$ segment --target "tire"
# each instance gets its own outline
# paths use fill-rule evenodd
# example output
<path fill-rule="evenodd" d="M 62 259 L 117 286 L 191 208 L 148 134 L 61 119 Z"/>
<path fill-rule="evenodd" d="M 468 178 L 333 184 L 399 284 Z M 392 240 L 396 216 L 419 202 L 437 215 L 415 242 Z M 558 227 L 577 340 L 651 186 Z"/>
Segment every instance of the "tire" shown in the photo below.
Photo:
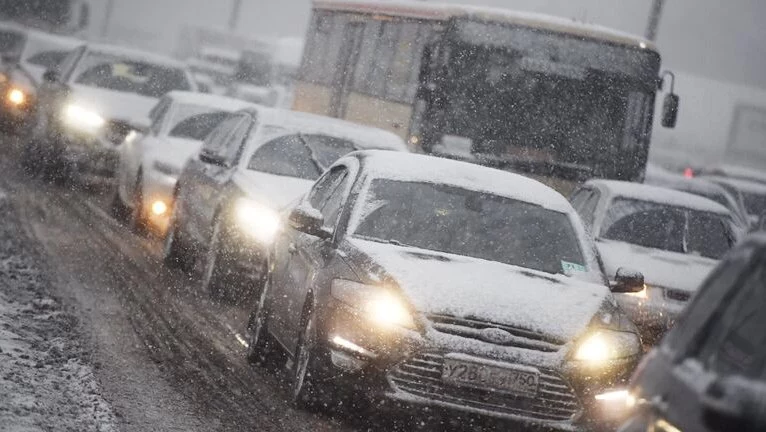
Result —
<path fill-rule="evenodd" d="M 276 345 L 269 335 L 267 326 L 268 316 L 268 312 L 265 307 L 269 281 L 268 277 L 259 296 L 259 299 L 255 307 L 250 316 L 248 327 L 249 337 L 246 358 L 249 363 L 265 367 L 269 369 L 275 369 L 278 365 L 280 357 Z"/>
<path fill-rule="evenodd" d="M 144 214 L 141 174 L 139 174 L 132 197 L 132 202 L 133 206 L 130 215 L 130 228 L 136 233 L 140 235 L 146 234 L 147 230 L 147 221 Z"/>
<path fill-rule="evenodd" d="M 187 273 L 191 273 L 193 263 L 191 255 L 188 250 L 184 248 L 180 234 L 178 219 L 178 206 L 176 205 L 171 215 L 170 220 L 163 244 L 163 262 L 168 268 L 175 269 L 179 269 Z"/>
<path fill-rule="evenodd" d="M 293 359 L 290 379 L 292 403 L 296 408 L 314 411 L 326 408 L 336 402 L 335 395 L 332 391 L 332 386 L 323 385 L 323 369 L 316 349 L 317 333 L 316 326 L 317 322 L 315 310 L 308 305 L 303 320 L 302 331 L 299 336 L 297 348 Z"/>
<path fill-rule="evenodd" d="M 226 253 L 226 241 L 225 228 L 222 224 L 221 220 L 217 218 L 215 223 L 204 262 L 203 271 L 201 282 L 203 292 L 207 292 L 212 299 L 218 301 L 230 301 L 234 299 L 234 291 L 239 291 L 232 288 L 239 288 L 242 280 L 232 273 L 230 261 Z"/>

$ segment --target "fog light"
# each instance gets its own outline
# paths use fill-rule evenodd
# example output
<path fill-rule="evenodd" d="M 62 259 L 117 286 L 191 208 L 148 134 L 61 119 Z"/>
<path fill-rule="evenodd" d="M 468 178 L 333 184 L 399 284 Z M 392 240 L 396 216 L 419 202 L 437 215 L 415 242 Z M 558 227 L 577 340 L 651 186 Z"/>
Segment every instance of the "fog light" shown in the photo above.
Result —
<path fill-rule="evenodd" d="M 7 98 L 9 102 L 15 105 L 22 105 L 26 100 L 26 96 L 22 90 L 16 88 L 12 88 L 7 94 Z"/>
<path fill-rule="evenodd" d="M 595 399 L 599 401 L 615 402 L 616 401 L 626 401 L 630 395 L 627 390 L 618 390 L 616 391 L 612 391 L 599 394 L 595 396 Z"/>
<path fill-rule="evenodd" d="M 151 209 L 152 213 L 156 216 L 160 216 L 166 213 L 168 209 L 167 204 L 161 200 L 157 200 L 152 203 Z"/>
<path fill-rule="evenodd" d="M 333 344 L 340 348 L 368 357 L 375 358 L 376 356 L 374 353 L 346 339 L 336 335 L 331 340 Z"/>

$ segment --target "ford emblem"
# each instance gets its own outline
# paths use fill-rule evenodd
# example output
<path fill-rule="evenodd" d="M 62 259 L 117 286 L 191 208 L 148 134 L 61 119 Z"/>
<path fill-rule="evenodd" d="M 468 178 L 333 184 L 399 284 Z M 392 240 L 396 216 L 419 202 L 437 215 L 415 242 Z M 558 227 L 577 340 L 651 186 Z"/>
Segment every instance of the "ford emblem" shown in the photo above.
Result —
<path fill-rule="evenodd" d="M 506 345 L 510 343 L 513 339 L 513 335 L 509 332 L 498 328 L 486 328 L 480 331 L 480 338 L 484 341 L 500 345 Z"/>

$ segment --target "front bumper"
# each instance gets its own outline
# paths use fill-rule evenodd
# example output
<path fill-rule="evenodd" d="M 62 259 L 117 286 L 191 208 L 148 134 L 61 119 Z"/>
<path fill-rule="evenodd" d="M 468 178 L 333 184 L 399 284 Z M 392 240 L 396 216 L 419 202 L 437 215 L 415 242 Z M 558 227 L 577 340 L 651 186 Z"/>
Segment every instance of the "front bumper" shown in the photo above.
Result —
<path fill-rule="evenodd" d="M 622 421 L 626 414 L 619 403 L 597 401 L 595 396 L 605 392 L 626 387 L 628 379 L 638 359 L 632 358 L 619 361 L 596 371 L 587 371 L 580 365 L 566 359 L 570 344 L 563 345 L 556 352 L 543 352 L 509 346 L 501 346 L 481 341 L 447 334 L 429 328 L 422 337 L 418 332 L 408 330 L 388 333 L 371 333 L 369 325 L 339 305 L 320 334 L 321 350 L 330 377 L 336 380 L 336 385 L 348 387 L 374 398 L 388 400 L 410 409 L 427 407 L 556 430 L 569 431 L 612 429 Z M 533 396 L 514 394 L 487 389 L 458 386 L 445 382 L 441 376 L 446 358 L 454 353 L 480 363 L 519 367 L 535 370 L 539 377 L 537 393 Z"/>
<path fill-rule="evenodd" d="M 142 184 L 143 190 L 141 191 L 142 203 L 142 207 L 144 214 L 144 218 L 150 225 L 154 229 L 161 233 L 166 232 L 169 222 L 169 218 L 172 211 L 174 191 L 177 180 L 177 177 L 159 172 L 151 168 L 145 169 Z M 162 213 L 158 214 L 153 209 L 154 204 L 158 202 L 164 203 L 166 210 Z"/>

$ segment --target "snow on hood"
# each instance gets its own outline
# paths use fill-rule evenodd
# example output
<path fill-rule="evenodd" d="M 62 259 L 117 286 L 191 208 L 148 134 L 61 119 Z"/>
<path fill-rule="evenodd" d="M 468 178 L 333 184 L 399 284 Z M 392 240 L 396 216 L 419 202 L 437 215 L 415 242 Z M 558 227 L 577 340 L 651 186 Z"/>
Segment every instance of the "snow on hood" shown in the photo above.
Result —
<path fill-rule="evenodd" d="M 416 248 L 397 246 L 351 238 L 350 242 L 395 280 L 416 309 L 423 313 L 442 314 L 483 320 L 515 326 L 539 332 L 566 341 L 572 340 L 582 333 L 602 306 L 609 293 L 607 287 L 580 281 L 561 275 L 554 275 L 492 261 L 429 251 Z"/>
<path fill-rule="evenodd" d="M 191 139 L 170 137 L 163 138 L 154 140 L 147 150 L 147 158 L 163 162 L 176 168 L 180 171 L 188 160 L 201 150 L 203 142 Z"/>
<path fill-rule="evenodd" d="M 623 242 L 607 240 L 598 240 L 597 245 L 605 265 L 608 276 L 613 279 L 618 267 L 625 267 L 642 272 L 648 285 L 682 290 L 690 292 L 695 292 L 713 268 L 717 265 L 718 261 L 703 257 L 648 248 Z"/>
<path fill-rule="evenodd" d="M 235 173 L 233 180 L 249 197 L 264 205 L 267 205 L 278 210 L 282 209 L 308 192 L 314 184 L 314 181 L 299 178 L 269 174 L 257 171 L 249 170 L 240 170 Z"/>
<path fill-rule="evenodd" d="M 158 99 L 133 93 L 115 91 L 92 87 L 73 84 L 70 99 L 74 103 L 80 104 L 85 108 L 95 111 L 107 120 L 115 120 L 128 121 L 144 125 L 149 124 L 148 114 L 157 103 Z"/>

